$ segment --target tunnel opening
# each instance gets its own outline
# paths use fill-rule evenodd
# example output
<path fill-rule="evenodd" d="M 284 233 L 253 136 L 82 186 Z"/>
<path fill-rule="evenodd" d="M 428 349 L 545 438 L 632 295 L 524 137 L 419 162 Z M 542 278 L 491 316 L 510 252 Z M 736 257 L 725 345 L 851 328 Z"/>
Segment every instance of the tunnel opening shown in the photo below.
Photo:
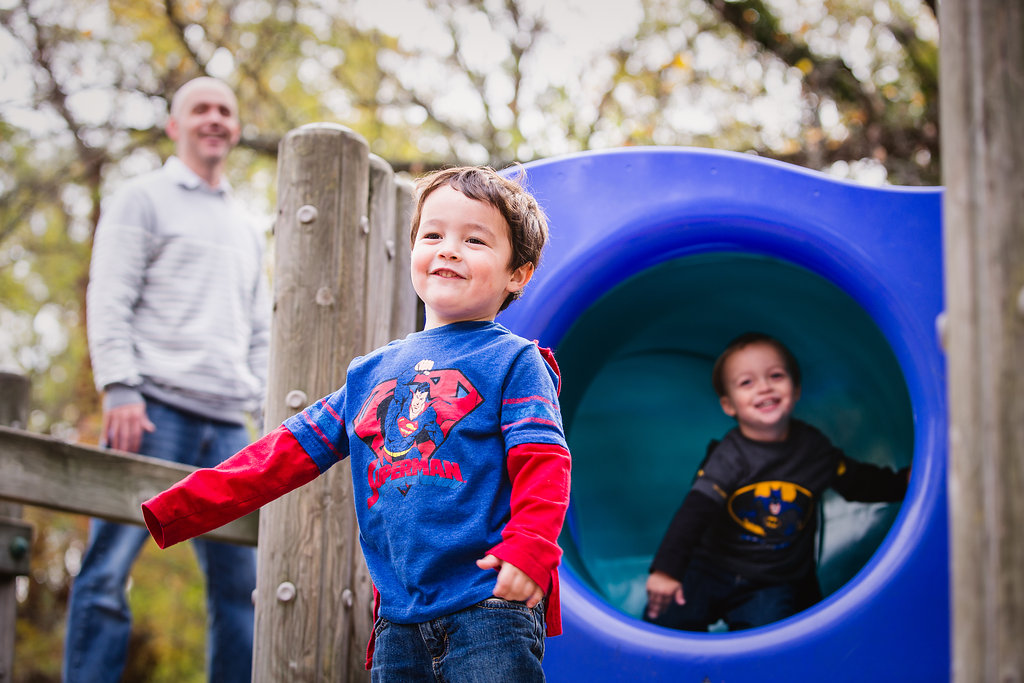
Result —
<path fill-rule="evenodd" d="M 620 612 L 638 619 L 644 606 L 647 567 L 670 520 L 687 490 L 710 439 L 722 437 L 735 423 L 721 412 L 709 380 L 714 359 L 727 342 L 742 331 L 757 330 L 778 337 L 792 349 L 803 369 L 803 393 L 794 415 L 816 426 L 852 458 L 896 468 L 910 464 L 914 446 L 914 413 L 904 377 L 891 347 L 869 314 L 846 292 L 822 276 L 780 258 L 744 252 L 720 251 L 672 258 L 635 274 L 609 289 L 576 318 L 558 344 L 557 354 L 564 380 L 561 401 L 567 439 L 573 455 L 572 501 L 561 540 L 566 564 L 596 596 Z M 819 579 L 826 597 L 854 578 L 882 543 L 899 511 L 899 505 L 848 503 L 830 491 L 823 500 L 824 525 L 819 552 Z"/>

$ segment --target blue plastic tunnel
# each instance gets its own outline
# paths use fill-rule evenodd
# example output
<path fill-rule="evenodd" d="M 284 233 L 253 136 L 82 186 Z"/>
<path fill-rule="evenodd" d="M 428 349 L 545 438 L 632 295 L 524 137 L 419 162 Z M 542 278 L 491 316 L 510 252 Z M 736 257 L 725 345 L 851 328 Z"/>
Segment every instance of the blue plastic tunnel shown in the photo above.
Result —
<path fill-rule="evenodd" d="M 572 499 L 563 537 L 562 595 L 564 636 L 548 640 L 545 667 L 550 681 L 937 681 L 949 677 L 949 634 L 944 365 L 934 326 L 942 307 L 941 192 L 938 188 L 867 188 L 757 157 L 704 150 L 669 148 L 635 148 L 562 157 L 528 165 L 528 184 L 549 216 L 552 239 L 525 296 L 498 319 L 517 333 L 554 348 L 563 373 L 561 402 L 573 463 Z M 749 329 L 780 337 L 799 358 L 805 378 L 797 415 L 819 427 L 850 456 L 877 464 L 914 467 L 907 497 L 902 504 L 853 504 L 827 496 L 819 552 L 824 602 L 777 624 L 742 632 L 682 633 L 641 622 L 647 566 L 710 441 L 731 428 L 710 386 L 710 365 L 727 340 Z"/>

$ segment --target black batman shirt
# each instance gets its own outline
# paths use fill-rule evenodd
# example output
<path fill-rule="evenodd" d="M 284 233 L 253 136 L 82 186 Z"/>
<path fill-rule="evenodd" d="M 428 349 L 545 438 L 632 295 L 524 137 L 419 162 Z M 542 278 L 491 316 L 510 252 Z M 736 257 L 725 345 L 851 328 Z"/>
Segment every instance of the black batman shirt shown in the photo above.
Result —
<path fill-rule="evenodd" d="M 699 556 L 726 571 L 756 582 L 772 583 L 805 579 L 814 571 L 814 542 L 818 525 L 816 505 L 824 490 L 831 487 L 847 500 L 869 502 L 902 500 L 906 490 L 906 469 L 899 472 L 849 459 L 813 426 L 798 420 L 792 420 L 788 437 L 784 442 L 761 442 L 748 439 L 734 427 L 709 454 L 686 499 L 670 525 L 651 567 L 681 579 L 691 557 Z"/>

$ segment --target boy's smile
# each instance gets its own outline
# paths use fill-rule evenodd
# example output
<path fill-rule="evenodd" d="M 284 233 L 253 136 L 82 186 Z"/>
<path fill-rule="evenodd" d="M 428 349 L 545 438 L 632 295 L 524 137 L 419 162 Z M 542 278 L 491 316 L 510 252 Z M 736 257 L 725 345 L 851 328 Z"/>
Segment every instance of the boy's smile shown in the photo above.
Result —
<path fill-rule="evenodd" d="M 736 418 L 741 432 L 746 437 L 761 441 L 783 441 L 788 435 L 790 417 L 800 394 L 800 388 L 795 386 L 781 354 L 769 343 L 753 343 L 731 354 L 725 363 L 723 375 L 727 394 L 720 398 L 722 409 L 728 415 Z"/>
<path fill-rule="evenodd" d="M 528 264 L 513 271 L 509 266 L 512 256 L 508 225 L 499 210 L 490 204 L 470 198 L 446 184 L 434 190 L 423 203 L 419 228 L 412 249 L 411 274 L 413 287 L 426 306 L 426 329 L 461 321 L 492 320 L 509 293 L 521 290 L 532 276 L 532 265 Z"/>

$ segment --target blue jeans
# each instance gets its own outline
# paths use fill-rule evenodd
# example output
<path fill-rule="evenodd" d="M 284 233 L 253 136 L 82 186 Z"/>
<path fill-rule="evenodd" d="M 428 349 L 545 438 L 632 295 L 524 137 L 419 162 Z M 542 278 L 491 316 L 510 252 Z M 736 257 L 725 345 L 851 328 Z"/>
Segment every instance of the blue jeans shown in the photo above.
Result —
<path fill-rule="evenodd" d="M 683 591 L 687 602 L 680 606 L 673 601 L 657 619 L 649 619 L 644 609 L 644 620 L 664 627 L 688 631 L 705 631 L 720 619 L 724 620 L 732 632 L 766 625 L 793 615 L 805 607 L 802 601 L 804 589 L 802 582 L 756 583 L 718 568 L 697 557 L 690 563 L 683 580 Z"/>
<path fill-rule="evenodd" d="M 118 683 L 124 667 L 131 627 L 131 615 L 125 593 L 126 582 L 135 561 L 149 535 L 144 527 L 123 525 L 93 518 L 90 524 L 90 541 L 79 573 L 73 583 L 68 616 L 64 658 L 64 683 Z M 254 609 L 251 596 L 256 584 L 256 556 L 253 548 L 196 539 L 192 542 L 201 569 L 206 577 L 208 626 L 207 647 L 207 673 L 210 683 L 243 683 L 251 680 Z M 201 467 L 214 466 L 247 445 L 250 440 L 246 428 L 240 425 L 213 421 L 147 399 L 147 415 L 157 430 L 144 436 L 140 452 L 145 455 Z"/>
<path fill-rule="evenodd" d="M 492 597 L 463 610 L 421 624 L 398 624 L 379 617 L 375 625 L 375 647 L 371 677 L 372 683 L 492 683 L 499 680 L 526 683 L 545 680 L 542 665 L 545 641 L 544 601 L 532 609 L 521 603 Z"/>

